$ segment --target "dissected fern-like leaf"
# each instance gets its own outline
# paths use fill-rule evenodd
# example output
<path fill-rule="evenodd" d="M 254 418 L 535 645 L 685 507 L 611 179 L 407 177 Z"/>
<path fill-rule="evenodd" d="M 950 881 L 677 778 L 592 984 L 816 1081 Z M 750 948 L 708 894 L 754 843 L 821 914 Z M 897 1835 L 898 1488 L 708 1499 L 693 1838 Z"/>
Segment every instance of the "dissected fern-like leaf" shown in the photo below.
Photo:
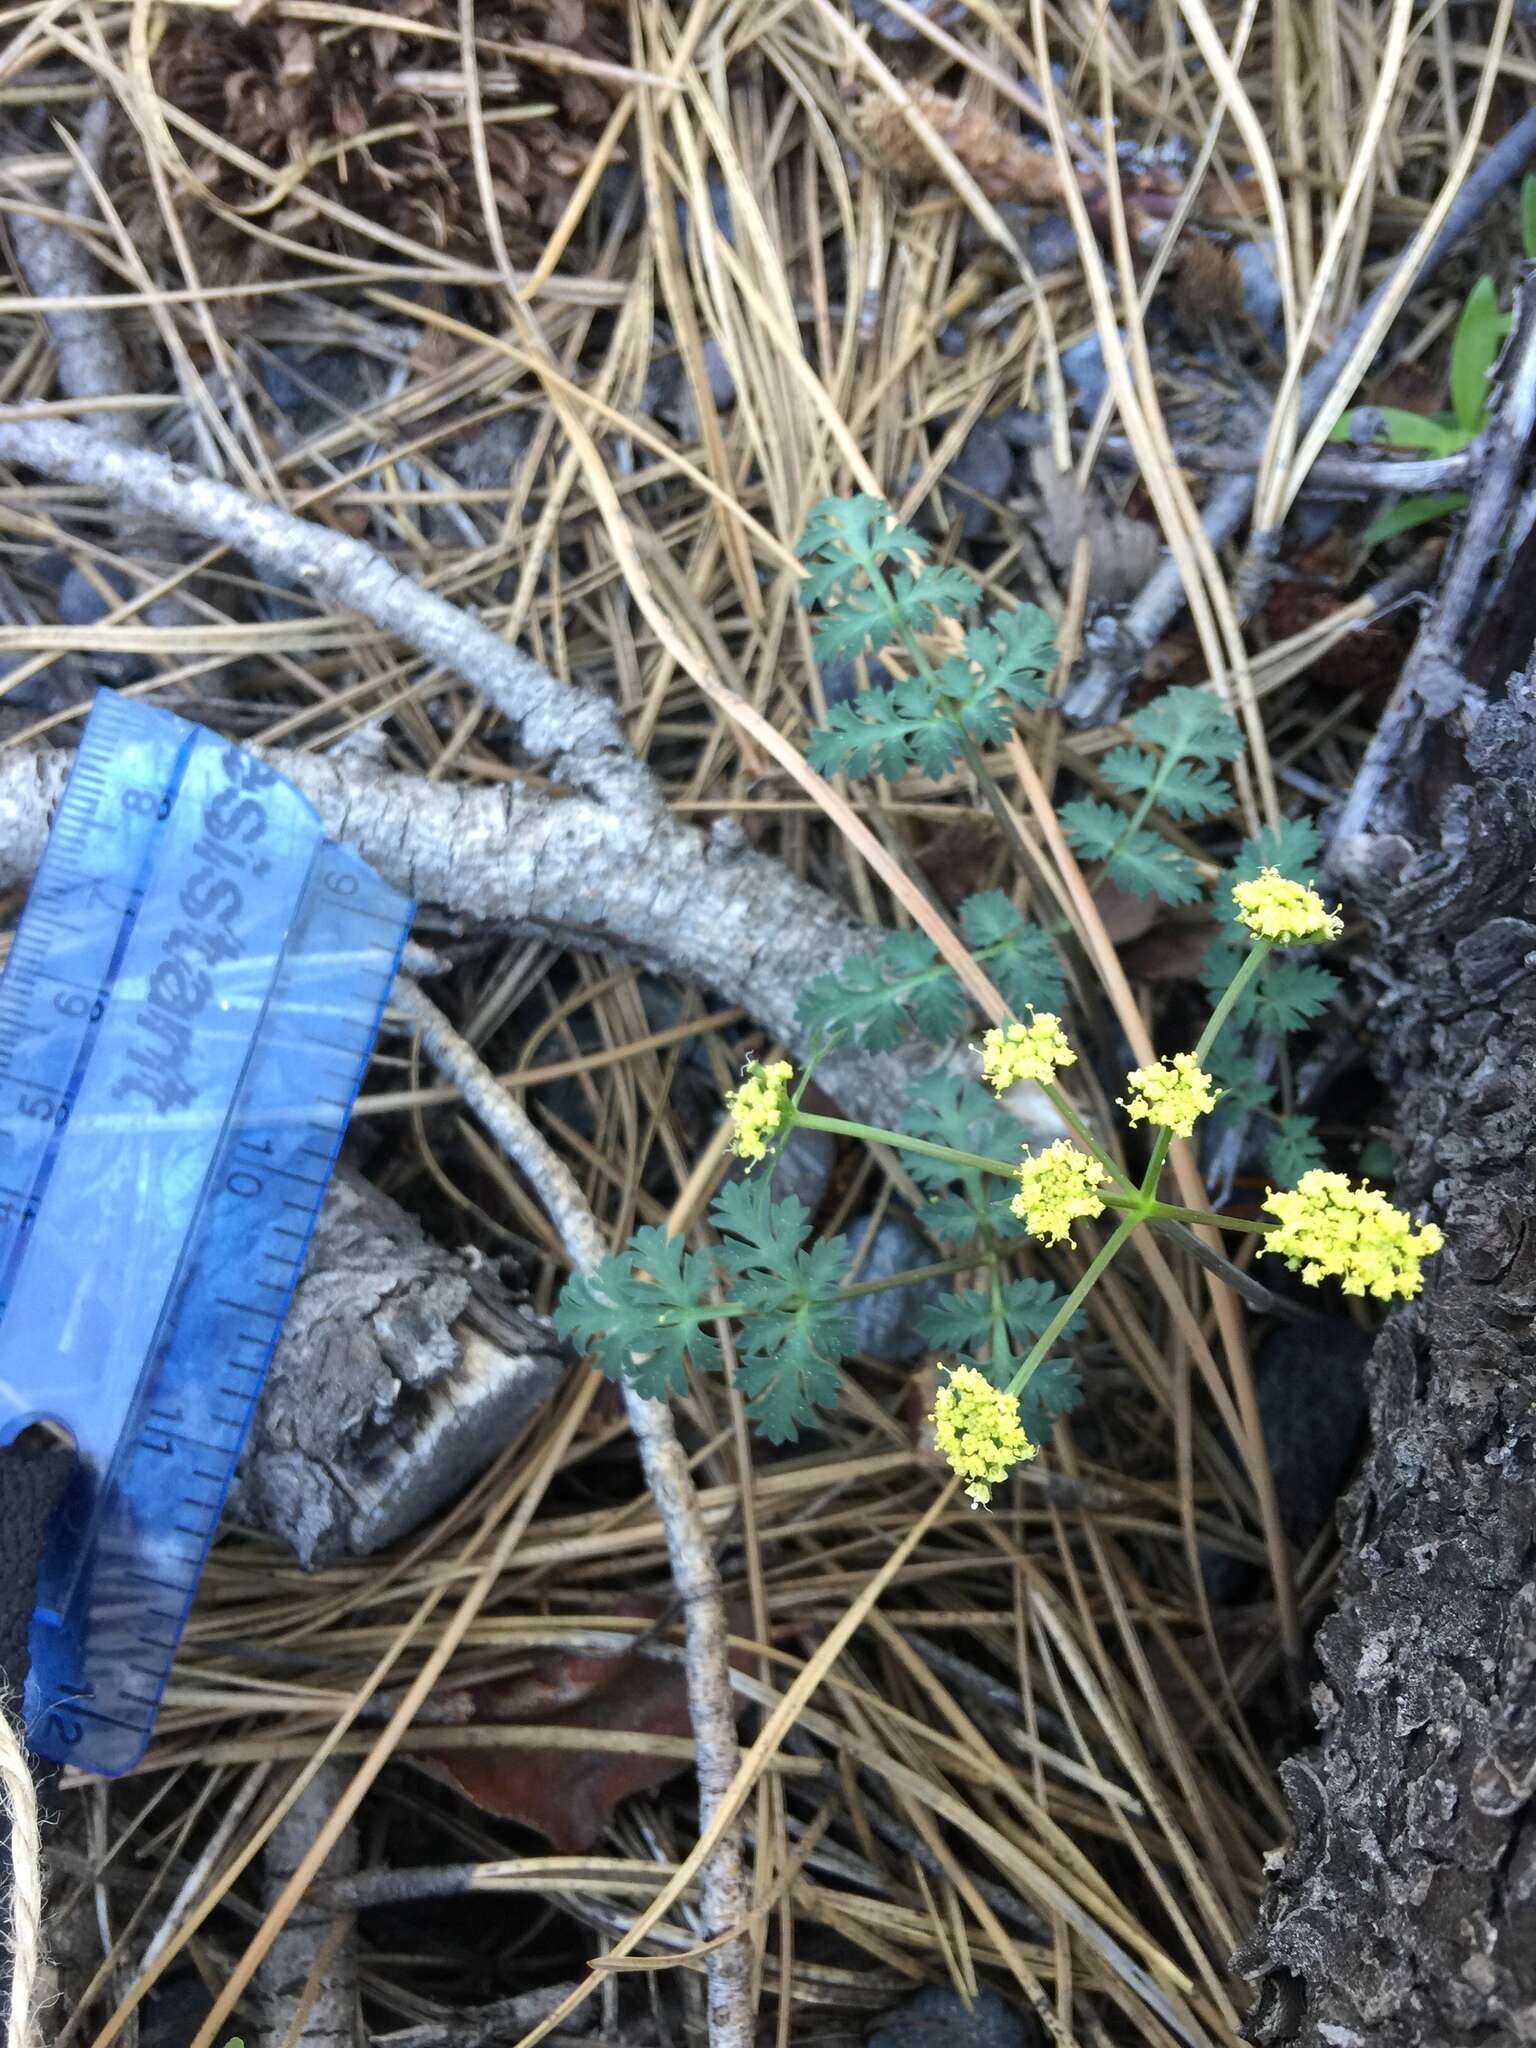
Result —
<path fill-rule="evenodd" d="M 850 1338 L 847 1305 L 836 1297 L 847 1278 L 849 1255 L 846 1237 L 836 1236 L 805 1244 L 811 1217 L 796 1197 L 773 1200 L 770 1183 L 745 1180 L 724 1185 L 711 1207 L 711 1219 L 723 1238 L 715 1256 L 729 1273 L 740 1316 L 736 1385 L 747 1400 L 747 1415 L 759 1432 L 775 1444 L 791 1441 L 816 1418 L 816 1409 L 835 1403 L 840 1385 L 838 1369 Z"/>
<path fill-rule="evenodd" d="M 703 1323 L 716 1312 L 707 1299 L 712 1282 L 712 1263 L 706 1253 L 686 1250 L 681 1240 L 654 1226 L 640 1228 L 623 1252 L 606 1256 L 589 1275 L 573 1275 L 563 1290 L 552 1318 L 560 1335 L 586 1353 L 607 1377 L 627 1384 L 649 1399 L 685 1391 L 687 1361 L 704 1373 L 720 1369 L 719 1346 Z"/>

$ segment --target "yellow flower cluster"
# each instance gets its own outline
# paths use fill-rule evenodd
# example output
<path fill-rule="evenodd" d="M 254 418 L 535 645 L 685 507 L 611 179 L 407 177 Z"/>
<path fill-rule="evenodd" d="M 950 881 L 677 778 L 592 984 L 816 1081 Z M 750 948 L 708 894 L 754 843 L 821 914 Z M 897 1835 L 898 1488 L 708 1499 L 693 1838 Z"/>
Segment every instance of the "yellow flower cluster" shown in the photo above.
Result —
<path fill-rule="evenodd" d="M 1267 866 L 1255 880 L 1239 882 L 1231 890 L 1240 921 L 1253 935 L 1277 944 L 1322 943 L 1339 939 L 1343 930 L 1342 917 L 1328 911 L 1316 890 L 1283 876 L 1274 866 Z"/>
<path fill-rule="evenodd" d="M 1022 1220 L 1030 1234 L 1044 1243 L 1071 1242 L 1071 1225 L 1079 1218 L 1096 1218 L 1106 1206 L 1095 1190 L 1107 1180 L 1106 1170 L 1100 1163 L 1064 1139 L 1024 1159 L 1018 1170 L 1019 1192 L 1011 1199 L 1011 1211 Z"/>
<path fill-rule="evenodd" d="M 1001 1484 L 1015 1464 L 1032 1459 L 1037 1454 L 1020 1421 L 1017 1396 L 995 1388 L 982 1372 L 970 1366 L 940 1367 L 949 1377 L 939 1388 L 931 1415 L 937 1447 L 957 1475 L 969 1482 L 964 1489 L 975 1507 L 988 1504 L 993 1486 Z"/>
<path fill-rule="evenodd" d="M 726 1095 L 726 1106 L 733 1123 L 732 1150 L 748 1162 L 765 1158 L 769 1143 L 787 1123 L 792 1107 L 787 1087 L 793 1073 L 789 1063 L 780 1061 L 763 1064 L 752 1060 L 746 1066 L 741 1087 Z"/>
<path fill-rule="evenodd" d="M 1133 1070 L 1126 1077 L 1132 1100 L 1120 1100 L 1131 1124 L 1143 1121 L 1169 1129 L 1178 1139 L 1190 1137 L 1196 1120 L 1214 1107 L 1220 1091 L 1215 1089 L 1211 1076 L 1199 1067 L 1195 1053 L 1188 1051 Z"/>
<path fill-rule="evenodd" d="M 1317 1285 L 1326 1277 L 1339 1277 L 1346 1295 L 1370 1294 L 1383 1301 L 1417 1294 L 1422 1284 L 1421 1261 L 1442 1249 L 1442 1232 L 1431 1222 L 1416 1229 L 1410 1217 L 1390 1204 L 1381 1192 L 1364 1183 L 1353 1188 L 1344 1174 L 1314 1168 L 1302 1176 L 1295 1190 L 1268 1193 L 1264 1205 L 1279 1221 L 1265 1238 L 1263 1248 L 1278 1255 L 1309 1284 Z"/>
<path fill-rule="evenodd" d="M 1031 1006 L 1030 1022 L 986 1031 L 982 1042 L 983 1078 L 1000 1096 L 1021 1080 L 1048 1084 L 1058 1069 L 1075 1064 L 1077 1057 L 1066 1037 L 1059 1017 L 1049 1012 L 1035 1012 Z"/>

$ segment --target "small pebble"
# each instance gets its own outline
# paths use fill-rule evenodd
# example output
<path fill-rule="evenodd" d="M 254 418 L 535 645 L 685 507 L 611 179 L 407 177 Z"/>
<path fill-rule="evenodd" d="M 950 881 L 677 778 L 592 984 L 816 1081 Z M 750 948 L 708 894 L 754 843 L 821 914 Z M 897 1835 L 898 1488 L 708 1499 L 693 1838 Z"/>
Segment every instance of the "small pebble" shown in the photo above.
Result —
<path fill-rule="evenodd" d="M 936 1278 L 858 1297 L 849 1305 L 853 1350 L 888 1363 L 909 1363 L 928 1347 L 918 1327 L 920 1312 L 940 1298 L 945 1282 Z M 933 1263 L 938 1255 L 904 1216 L 888 1214 L 876 1230 L 869 1252 L 858 1266 L 857 1280 L 874 1280 Z M 870 1229 L 871 1217 L 856 1218 L 847 1230 L 851 1251 L 857 1256 Z"/>
<path fill-rule="evenodd" d="M 1038 274 L 1074 268 L 1079 260 L 1077 237 L 1069 221 L 1062 215 L 1053 215 L 1030 226 L 1026 234 L 1025 249 L 1028 260 Z"/>
<path fill-rule="evenodd" d="M 852 657 L 838 657 L 818 663 L 818 671 L 824 696 L 828 707 L 851 700 L 859 690 L 858 660 Z"/>
<path fill-rule="evenodd" d="M 102 594 L 97 582 L 126 599 L 143 585 L 124 571 L 96 563 L 91 575 L 72 565 L 60 585 L 58 604 L 60 624 L 67 626 L 90 627 L 102 619 L 116 604 Z M 80 656 L 94 672 L 97 682 L 121 688 L 149 674 L 149 659 L 137 654 L 113 654 L 94 650 Z M 143 623 L 142 611 L 137 618 Z"/>
<path fill-rule="evenodd" d="M 1096 333 L 1088 335 L 1061 354 L 1061 366 L 1064 376 L 1076 389 L 1078 407 L 1086 415 L 1093 415 L 1101 402 L 1109 382 L 1101 341 Z"/>
<path fill-rule="evenodd" d="M 889 41 L 906 42 L 914 40 L 920 33 L 911 23 L 879 0 L 853 0 L 853 11 L 856 19 L 868 23 L 877 35 Z M 964 4 L 944 4 L 944 0 L 912 0 L 915 10 L 941 25 L 949 26 L 964 18 L 966 11 Z"/>
<path fill-rule="evenodd" d="M 952 1986 L 928 1986 L 885 2015 L 868 2041 L 867 2048 L 1036 2048 L 1043 2038 L 1037 2022 L 1013 2009 L 996 1991 L 981 1986 L 969 2009 Z"/>
<path fill-rule="evenodd" d="M 952 515 L 960 519 L 964 536 L 974 540 L 988 533 L 996 522 L 994 512 L 971 493 L 978 493 L 983 499 L 1002 500 L 1008 493 L 1012 480 L 1013 456 L 1008 440 L 995 422 L 987 418 L 977 420 L 947 471 L 948 479 L 967 488 L 963 491 L 944 490 L 943 497 Z"/>

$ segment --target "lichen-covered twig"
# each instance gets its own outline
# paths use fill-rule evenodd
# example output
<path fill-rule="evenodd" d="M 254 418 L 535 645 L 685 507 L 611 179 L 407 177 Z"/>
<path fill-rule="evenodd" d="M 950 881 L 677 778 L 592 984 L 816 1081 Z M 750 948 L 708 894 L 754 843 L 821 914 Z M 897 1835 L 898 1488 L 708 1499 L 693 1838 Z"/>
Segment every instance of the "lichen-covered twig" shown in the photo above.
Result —
<path fill-rule="evenodd" d="M 60 389 L 66 397 L 78 400 L 127 395 L 132 388 L 131 374 L 117 325 L 96 309 L 79 310 L 61 306 L 45 315 Z M 45 301 L 84 298 L 101 290 L 101 277 L 84 239 L 55 222 L 19 210 L 9 216 L 9 229 L 18 266 L 30 294 Z M 82 120 L 78 141 L 81 165 L 98 169 L 104 157 L 111 112 L 109 101 L 94 101 Z M 141 445 L 144 437 L 138 413 L 127 410 L 92 412 L 92 431 L 103 438 L 133 446 Z M 70 217 L 86 220 L 94 213 L 89 178 L 78 166 L 68 183 L 64 210 Z"/>
<path fill-rule="evenodd" d="M 707 1829 L 734 1776 L 739 1759 L 729 1662 L 728 1631 L 720 1579 L 689 1468 L 669 1407 L 624 1387 L 625 1405 L 667 1544 L 672 1577 L 684 1613 L 686 1674 L 698 1778 L 701 1831 Z M 585 1273 L 594 1269 L 608 1249 L 575 1177 L 470 1046 L 417 986 L 401 976 L 392 1000 L 419 1032 L 431 1059 L 460 1086 L 466 1103 L 532 1184 L 575 1266 Z M 750 1944 L 740 1935 L 707 1955 L 711 2048 L 751 2048 L 753 2033 Z M 704 1917 L 710 1939 L 742 1924 L 748 1904 L 740 1834 L 729 1829 L 702 1870 Z"/>
<path fill-rule="evenodd" d="M 359 1972 L 352 1912 L 329 1903 L 322 1885 L 291 1914 L 263 1960 L 256 1982 L 262 2048 L 288 2048 L 297 2041 L 305 2048 L 353 2048 L 359 2036 Z M 263 1855 L 263 1891 L 269 1905 L 299 1866 L 346 1784 L 345 1771 L 333 1760 L 323 1766 L 273 1832 Z M 343 1880 L 354 1873 L 360 1860 L 356 1831 L 349 1826 L 324 1862 L 322 1880 Z"/>
<path fill-rule="evenodd" d="M 371 546 L 288 512 L 153 452 L 129 447 L 55 418 L 0 422 L 0 460 L 105 493 L 115 503 L 160 518 L 243 553 L 265 575 L 341 602 L 467 682 L 517 727 L 526 752 L 546 762 L 553 778 L 643 811 L 660 807 L 650 776 L 628 747 L 613 706 L 597 694 L 563 684 L 532 658 L 488 630 L 476 618 L 404 574 Z"/>

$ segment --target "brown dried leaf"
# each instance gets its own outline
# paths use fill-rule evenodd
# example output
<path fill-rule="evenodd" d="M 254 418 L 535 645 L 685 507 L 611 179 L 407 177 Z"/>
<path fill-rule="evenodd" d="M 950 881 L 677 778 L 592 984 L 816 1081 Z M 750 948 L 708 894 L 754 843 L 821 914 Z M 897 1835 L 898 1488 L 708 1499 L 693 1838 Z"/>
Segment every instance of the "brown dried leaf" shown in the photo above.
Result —
<path fill-rule="evenodd" d="M 577 1749 L 445 1749 L 426 1758 L 427 1766 L 485 1810 L 535 1829 L 561 1854 L 578 1854 L 597 1842 L 623 1799 L 667 1783 L 690 1767 L 679 1756 Z M 535 1725 L 687 1738 L 692 1732 L 682 1663 L 631 1649 L 611 1656 L 549 1650 L 518 1676 L 469 1689 L 469 1721 L 476 1725 Z M 618 1603 L 618 1611 L 655 1619 L 658 1602 L 635 1599 Z M 748 1633 L 751 1625 L 744 1611 L 730 1616 L 734 1632 Z"/>
<path fill-rule="evenodd" d="M 1030 450 L 1029 465 L 1038 504 L 1035 531 L 1051 565 L 1064 572 L 1070 569 L 1079 540 L 1086 535 L 1090 549 L 1089 596 L 1100 604 L 1122 603 L 1138 592 L 1157 565 L 1163 548 L 1158 529 L 1111 506 L 1097 490 L 1080 491 L 1071 472 L 1058 472 L 1048 447 Z"/>

